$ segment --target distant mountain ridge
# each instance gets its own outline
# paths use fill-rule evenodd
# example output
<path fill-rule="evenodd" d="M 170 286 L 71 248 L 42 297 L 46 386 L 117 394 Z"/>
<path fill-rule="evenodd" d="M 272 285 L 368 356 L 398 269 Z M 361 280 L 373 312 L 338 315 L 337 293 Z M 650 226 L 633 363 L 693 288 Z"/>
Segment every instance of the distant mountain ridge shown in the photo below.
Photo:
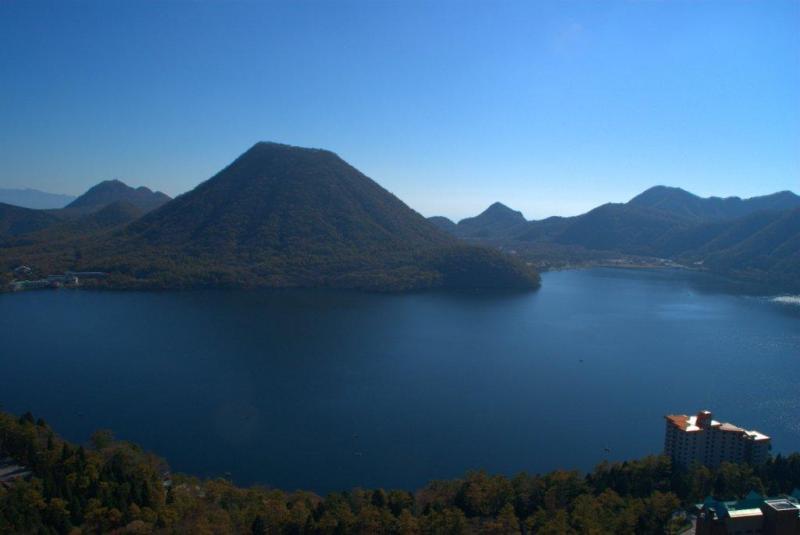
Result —
<path fill-rule="evenodd" d="M 742 199 L 738 197 L 729 197 L 725 198 L 715 197 L 703 198 L 688 192 L 680 188 L 661 186 L 655 186 L 638 195 L 629 201 L 628 205 L 655 209 L 679 216 L 707 220 L 730 219 L 744 216 L 754 212 L 768 210 L 786 210 L 800 205 L 800 197 L 789 191 L 783 191 L 768 195 Z"/>
<path fill-rule="evenodd" d="M 57 209 L 62 208 L 77 198 L 69 195 L 50 193 L 30 188 L 18 189 L 10 189 L 0 188 L 0 203 L 12 205 L 25 208 L 36 209 Z"/>
<path fill-rule="evenodd" d="M 722 198 L 716 197 L 702 198 L 679 188 L 656 186 L 638 195 L 626 203 L 607 203 L 579 216 L 550 218 L 539 221 L 521 221 L 511 209 L 492 206 L 479 216 L 467 219 L 469 231 L 460 222 L 446 229 L 453 235 L 487 244 L 523 252 L 527 257 L 548 263 L 564 258 L 572 261 L 582 258 L 609 258 L 622 254 L 673 260 L 677 262 L 698 266 L 733 277 L 771 284 L 783 288 L 800 291 L 800 227 L 797 214 L 800 209 L 800 197 L 788 191 L 746 199 L 735 197 Z M 501 225 L 496 218 L 486 216 L 493 213 L 502 215 Z"/>
<path fill-rule="evenodd" d="M 71 210 L 89 211 L 101 208 L 117 201 L 125 201 L 144 211 L 149 211 L 157 208 L 170 201 L 170 197 L 161 192 L 155 192 L 146 187 L 133 188 L 121 181 L 115 179 L 101 182 L 93 187 L 66 206 L 66 209 Z"/>

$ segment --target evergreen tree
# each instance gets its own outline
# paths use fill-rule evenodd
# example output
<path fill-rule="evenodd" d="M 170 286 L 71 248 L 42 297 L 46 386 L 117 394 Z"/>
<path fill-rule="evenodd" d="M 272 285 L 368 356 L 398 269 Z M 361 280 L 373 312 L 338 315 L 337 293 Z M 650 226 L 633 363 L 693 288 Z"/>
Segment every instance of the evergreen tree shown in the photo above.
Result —
<path fill-rule="evenodd" d="M 252 535 L 267 535 L 267 528 L 266 523 L 261 515 L 257 515 L 254 520 L 251 526 L 251 531 Z"/>

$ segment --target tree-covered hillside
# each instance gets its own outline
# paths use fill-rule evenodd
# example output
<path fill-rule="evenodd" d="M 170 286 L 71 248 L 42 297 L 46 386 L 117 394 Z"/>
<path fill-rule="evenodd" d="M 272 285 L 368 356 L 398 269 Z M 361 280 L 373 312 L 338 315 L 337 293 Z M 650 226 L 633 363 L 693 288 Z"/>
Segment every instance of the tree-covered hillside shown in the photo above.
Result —
<path fill-rule="evenodd" d="M 0 203 L 0 239 L 21 235 L 43 229 L 59 221 L 59 219 L 46 211 L 26 208 L 7 204 Z"/>
<path fill-rule="evenodd" d="M 61 439 L 45 422 L 28 414 L 18 417 L 0 412 L 0 458 L 6 455 L 32 472 L 32 477 L 0 484 L 0 533 L 95 534 L 193 533 L 288 534 L 501 534 L 653 534 L 676 533 L 686 525 L 675 512 L 712 495 L 720 500 L 742 497 L 752 490 L 769 495 L 788 493 L 800 485 L 800 454 L 774 458 L 761 468 L 724 463 L 717 471 L 699 467 L 686 471 L 674 468 L 668 458 L 654 456 L 623 463 L 602 463 L 590 474 L 562 470 L 543 474 L 492 475 L 477 470 L 457 479 L 431 482 L 417 490 L 352 489 L 323 496 L 304 490 L 287 491 L 262 487 L 241 488 L 224 479 L 203 480 L 169 472 L 167 463 L 133 444 L 115 441 L 109 432 L 95 432 L 89 444 L 77 445 Z"/>
<path fill-rule="evenodd" d="M 57 273 L 65 270 L 109 272 L 106 285 L 133 288 L 178 288 L 211 286 L 332 287 L 383 290 L 404 290 L 438 287 L 481 287 L 536 288 L 539 276 L 529 267 L 497 251 L 460 243 L 330 151 L 259 142 L 211 179 L 130 224 L 102 235 L 76 235 L 72 238 L 0 249 L 0 262 L 8 268 L 21 262 Z"/>
<path fill-rule="evenodd" d="M 487 245 L 514 250 L 522 257 L 538 265 L 547 266 L 618 261 L 620 256 L 636 257 L 637 263 L 646 264 L 647 258 L 670 261 L 707 270 L 772 291 L 800 291 L 800 223 L 797 214 L 800 209 L 800 197 L 788 191 L 747 199 L 710 197 L 702 198 L 679 188 L 656 186 L 638 195 L 626 203 L 608 203 L 575 217 L 554 217 L 538 221 L 525 221 L 519 213 L 504 207 L 502 222 L 487 216 L 489 209 L 479 216 L 460 221 L 457 225 L 441 227 L 454 235 Z"/>

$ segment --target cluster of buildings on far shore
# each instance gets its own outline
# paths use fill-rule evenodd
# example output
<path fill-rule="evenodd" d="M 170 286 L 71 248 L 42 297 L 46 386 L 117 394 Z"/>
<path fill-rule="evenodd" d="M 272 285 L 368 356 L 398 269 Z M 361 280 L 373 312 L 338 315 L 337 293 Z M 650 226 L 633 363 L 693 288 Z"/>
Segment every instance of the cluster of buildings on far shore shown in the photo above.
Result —
<path fill-rule="evenodd" d="M 714 468 L 725 462 L 736 463 L 747 463 L 757 466 L 767 462 L 772 444 L 769 436 L 754 430 L 747 430 L 730 423 L 714 420 L 711 411 L 703 410 L 694 415 L 667 415 L 664 448 L 665 455 L 669 456 L 675 464 L 683 466 L 702 465 Z M 694 529 L 695 535 L 800 535 L 800 489 L 795 489 L 790 495 L 765 497 L 753 491 L 742 500 L 722 501 L 709 497 L 703 502 L 693 507 L 696 518 Z"/>
<path fill-rule="evenodd" d="M 62 274 L 53 275 L 49 275 L 43 278 L 32 278 L 33 270 L 28 266 L 23 265 L 13 269 L 13 274 L 15 278 L 9 285 L 9 289 L 13 291 L 18 291 L 50 288 L 73 287 L 79 287 L 81 279 L 100 279 L 104 278 L 108 275 L 103 272 L 78 272 L 68 271 Z"/>

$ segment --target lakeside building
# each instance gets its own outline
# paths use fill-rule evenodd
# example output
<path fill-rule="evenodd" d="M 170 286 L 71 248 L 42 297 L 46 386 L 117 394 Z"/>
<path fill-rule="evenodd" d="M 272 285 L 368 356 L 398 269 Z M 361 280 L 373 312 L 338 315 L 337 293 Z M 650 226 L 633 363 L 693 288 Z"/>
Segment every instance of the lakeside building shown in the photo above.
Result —
<path fill-rule="evenodd" d="M 769 437 L 757 431 L 744 429 L 729 423 L 725 423 L 714 420 L 711 411 L 703 410 L 693 416 L 681 415 L 665 415 L 666 424 L 664 452 L 677 464 L 687 466 L 696 463 L 711 467 L 717 467 L 723 462 L 762 464 L 768 460 L 771 443 Z"/>
<path fill-rule="evenodd" d="M 717 501 L 710 497 L 701 504 L 696 504 L 697 517 L 695 527 L 695 535 L 759 534 L 764 535 L 800 535 L 800 489 L 796 489 L 790 496 L 765 498 L 753 491 L 746 498 L 736 501 Z"/>

